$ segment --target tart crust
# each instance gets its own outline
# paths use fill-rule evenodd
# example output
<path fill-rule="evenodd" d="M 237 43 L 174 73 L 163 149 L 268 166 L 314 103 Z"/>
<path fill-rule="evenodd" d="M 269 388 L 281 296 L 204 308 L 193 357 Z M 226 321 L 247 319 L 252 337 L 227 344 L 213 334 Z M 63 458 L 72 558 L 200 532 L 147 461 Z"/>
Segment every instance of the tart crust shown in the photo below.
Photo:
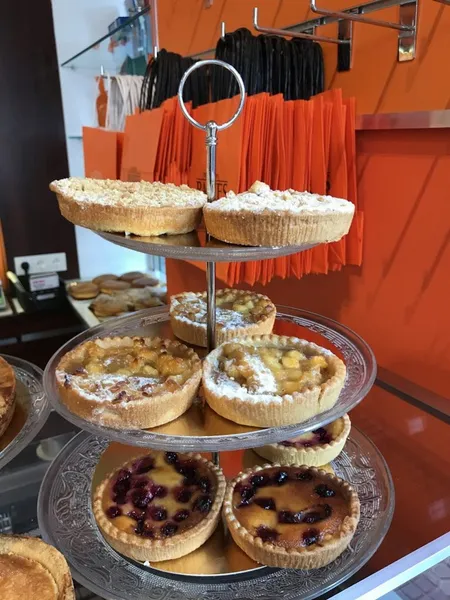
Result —
<path fill-rule="evenodd" d="M 13 417 L 16 401 L 15 403 L 16 380 L 14 371 L 7 361 L 0 357 L 0 437 L 2 436 L 8 427 Z"/>
<path fill-rule="evenodd" d="M 183 234 L 193 231 L 201 222 L 203 205 L 206 201 L 206 195 L 187 186 L 178 186 L 163 183 L 106 181 L 71 178 L 52 182 L 49 188 L 56 193 L 61 215 L 74 224 L 100 231 L 123 232 L 144 236 L 157 236 L 165 234 Z M 108 186 L 116 190 L 123 188 L 123 193 L 131 195 L 133 202 L 122 202 L 121 197 L 113 196 L 106 202 L 99 196 L 103 188 L 104 196 L 108 198 Z M 166 198 L 169 196 L 185 198 L 187 202 L 175 204 Z M 102 188 L 84 190 L 80 186 L 84 181 L 87 186 L 102 186 Z M 150 201 L 156 197 L 160 191 L 162 198 L 158 204 Z"/>
<path fill-rule="evenodd" d="M 90 398 L 84 391 L 68 383 L 67 376 L 70 365 L 78 362 L 83 363 L 85 346 L 92 342 L 84 342 L 63 356 L 56 369 L 57 386 L 61 399 L 71 412 L 86 420 L 94 422 L 117 429 L 143 429 L 163 424 L 172 421 L 188 410 L 197 392 L 201 378 L 201 361 L 194 351 L 177 341 L 167 340 L 162 340 L 162 344 L 167 347 L 182 350 L 184 355 L 189 361 L 192 375 L 175 390 L 163 389 L 155 394 L 113 404 L 109 399 L 103 400 L 99 397 Z M 94 343 L 101 343 L 103 347 L 114 347 L 120 344 L 128 347 L 136 341 L 144 338 L 119 337 L 95 339 Z"/>
<path fill-rule="evenodd" d="M 16 578 L 23 578 L 19 585 L 24 587 L 27 600 L 42 600 L 41 590 L 33 585 L 39 579 L 47 580 L 55 590 L 54 600 L 75 600 L 75 594 L 73 584 L 68 565 L 63 555 L 56 549 L 37 538 L 14 535 L 0 535 L 0 556 L 5 555 L 17 560 L 16 567 L 18 569 L 17 573 L 7 571 Z M 2 594 L 2 600 L 16 600 L 17 596 L 9 596 L 7 592 L 5 598 Z M 37 578 L 35 582 L 32 571 L 36 572 Z M 44 600 L 50 600 L 50 596 L 46 595 Z M 24 571 L 19 570 L 22 563 Z"/>
<path fill-rule="evenodd" d="M 221 469 L 198 454 L 188 453 L 182 455 L 194 459 L 206 465 L 216 479 L 216 492 L 213 504 L 208 514 L 195 526 L 171 537 L 164 539 L 152 539 L 140 537 L 116 528 L 113 523 L 104 513 L 102 502 L 104 493 L 111 480 L 120 469 L 125 467 L 129 464 L 129 460 L 109 474 L 96 489 L 93 502 L 93 513 L 98 526 L 108 543 L 117 551 L 138 561 L 144 561 L 157 562 L 182 557 L 194 551 L 206 542 L 215 530 L 220 519 L 222 506 L 226 488 L 226 481 Z"/>
<path fill-rule="evenodd" d="M 203 388 L 206 400 L 213 410 L 222 416 L 239 424 L 263 427 L 272 427 L 300 423 L 329 409 L 336 403 L 343 386 L 346 374 L 345 364 L 331 352 L 311 342 L 292 337 L 273 335 L 253 336 L 239 339 L 238 343 L 249 347 L 271 345 L 281 348 L 290 348 L 302 350 L 308 350 L 312 353 L 322 356 L 326 359 L 331 375 L 324 383 L 308 388 L 303 391 L 285 395 L 267 394 L 241 394 L 239 398 L 234 394 L 232 389 L 226 391 L 226 386 L 218 384 L 214 379 L 218 372 L 218 360 L 222 353 L 223 343 L 207 356 L 203 364 Z"/>
<path fill-rule="evenodd" d="M 282 192 L 270 190 L 268 185 L 256 181 L 247 192 L 237 195 L 231 192 L 224 198 L 204 206 L 203 211 L 207 231 L 214 237 L 225 242 L 250 246 L 282 246 L 315 244 L 336 241 L 348 233 L 354 214 L 354 205 L 346 200 L 291 190 Z"/>
<path fill-rule="evenodd" d="M 332 425 L 336 433 L 330 442 L 323 445 L 319 444 L 309 447 L 288 447 L 278 443 L 271 444 L 253 449 L 257 454 L 271 462 L 275 463 L 304 465 L 318 467 L 325 465 L 333 461 L 342 451 L 351 429 L 351 422 L 348 414 L 334 421 Z"/>
<path fill-rule="evenodd" d="M 218 291 L 215 298 L 219 298 L 234 292 L 236 300 L 244 296 L 251 296 L 258 300 L 265 299 L 268 303 L 269 310 L 256 321 L 243 326 L 224 326 L 216 325 L 216 345 L 237 338 L 253 335 L 271 334 L 275 322 L 276 314 L 276 308 L 269 298 L 263 295 L 243 290 L 230 289 L 226 288 Z M 170 317 L 172 330 L 176 337 L 188 343 L 203 347 L 207 347 L 207 324 L 184 318 L 178 314 L 173 308 L 175 302 L 183 304 L 187 293 L 185 292 L 171 297 Z M 206 292 L 196 293 L 189 292 L 190 298 L 202 299 L 206 302 Z"/>
<path fill-rule="evenodd" d="M 302 569 L 313 569 L 325 566 L 337 558 L 349 546 L 357 527 L 360 516 L 360 503 L 357 494 L 347 482 L 330 473 L 314 467 L 304 468 L 325 483 L 330 483 L 337 488 L 348 502 L 349 511 L 342 523 L 338 534 L 325 536 L 319 545 L 289 549 L 273 544 L 255 536 L 242 526 L 233 511 L 233 493 L 236 485 L 250 475 L 266 468 L 277 467 L 298 467 L 298 465 L 289 465 L 271 464 L 248 469 L 241 473 L 232 481 L 228 485 L 225 496 L 223 511 L 229 530 L 235 542 L 246 554 L 259 563 L 272 567 Z"/>

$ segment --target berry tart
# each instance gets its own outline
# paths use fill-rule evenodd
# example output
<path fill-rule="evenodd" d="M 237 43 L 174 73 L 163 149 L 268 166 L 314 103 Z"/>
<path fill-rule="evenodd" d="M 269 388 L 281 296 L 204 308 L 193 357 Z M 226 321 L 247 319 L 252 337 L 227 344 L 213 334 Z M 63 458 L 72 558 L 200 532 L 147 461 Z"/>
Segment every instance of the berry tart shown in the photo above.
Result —
<path fill-rule="evenodd" d="M 94 495 L 93 512 L 98 525 L 109 544 L 119 552 L 136 560 L 153 562 L 179 558 L 199 548 L 213 533 L 219 521 L 226 485 L 223 472 L 198 454 L 181 454 L 169 452 L 152 451 L 147 454 L 124 464 L 120 469 L 110 474 L 97 488 Z"/>
<path fill-rule="evenodd" d="M 359 521 L 360 505 L 358 497 L 349 484 L 336 476 L 312 467 L 268 465 L 245 471 L 228 485 L 224 502 L 224 514 L 231 534 L 235 542 L 245 553 L 258 562 L 273 567 L 304 569 L 320 568 L 335 560 L 348 546 L 354 534 Z"/>
<path fill-rule="evenodd" d="M 65 405 L 75 414 L 89 421 L 120 429 L 133 429 L 154 427 L 173 420 L 185 412 L 191 405 L 200 383 L 201 375 L 201 362 L 195 351 L 176 341 L 138 337 L 96 338 L 81 344 L 63 356 L 56 369 L 56 379 L 60 396 Z"/>
<path fill-rule="evenodd" d="M 0 535 L 0 600 L 17 600 L 22 598 L 28 600 L 76 600 L 71 576 L 67 562 L 60 552 L 37 538 L 13 535 Z"/>
<path fill-rule="evenodd" d="M 4 359 L 0 357 L 0 436 L 2 436 L 8 427 L 12 419 L 15 408 L 15 400 L 16 380 L 14 370 Z"/>
<path fill-rule="evenodd" d="M 56 193 L 61 215 L 74 224 L 100 231 L 123 232 L 143 236 L 157 236 L 165 234 L 183 234 L 194 230 L 200 223 L 202 216 L 202 208 L 206 201 L 206 194 L 185 185 L 177 186 L 171 183 L 149 182 L 144 181 L 132 182 L 78 178 L 74 177 L 51 182 L 50 189 Z"/>
<path fill-rule="evenodd" d="M 276 315 L 276 308 L 267 296 L 243 290 L 223 289 L 216 293 L 216 336 L 218 344 L 239 337 L 251 335 L 272 333 Z M 170 310 L 171 326 L 175 335 L 182 340 L 195 345 L 206 347 L 207 315 L 206 293 L 185 292 L 171 297 Z"/>
<path fill-rule="evenodd" d="M 222 344 L 206 357 L 203 367 L 203 388 L 206 400 L 212 409 L 224 417 L 241 424 L 254 426 L 267 427 L 300 423 L 331 408 L 336 402 L 344 383 L 346 372 L 345 364 L 330 351 L 310 342 L 292 337 L 272 335 L 248 337 Z"/>
<path fill-rule="evenodd" d="M 319 467 L 332 461 L 341 453 L 350 432 L 351 426 L 349 415 L 344 416 L 320 428 L 293 438 L 289 440 L 260 447 L 254 449 L 255 452 L 271 462 L 278 462 L 284 464 L 295 464 L 313 466 Z"/>
<path fill-rule="evenodd" d="M 281 246 L 311 244 L 336 241 L 348 233 L 356 206 L 347 200 L 292 190 L 280 191 L 273 191 L 267 184 L 256 181 L 248 191 L 237 195 L 230 191 L 224 198 L 204 205 L 203 210 L 207 231 L 217 239 L 230 243 L 252 246 Z"/>

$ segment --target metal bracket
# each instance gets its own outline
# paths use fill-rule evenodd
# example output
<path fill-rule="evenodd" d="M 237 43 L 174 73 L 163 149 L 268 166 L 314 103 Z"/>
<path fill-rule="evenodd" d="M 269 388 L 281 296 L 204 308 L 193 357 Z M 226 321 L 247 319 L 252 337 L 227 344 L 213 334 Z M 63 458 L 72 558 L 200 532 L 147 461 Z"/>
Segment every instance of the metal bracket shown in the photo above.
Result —
<path fill-rule="evenodd" d="M 348 47 L 340 48 L 338 55 L 338 71 L 347 70 L 351 67 L 352 28 L 350 25 L 353 21 L 371 25 L 393 29 L 398 31 L 398 62 L 414 60 L 416 53 L 417 14 L 418 8 L 418 0 L 377 0 L 341 11 L 329 10 L 317 7 L 316 0 L 310 0 L 310 8 L 312 12 L 323 16 L 319 19 L 313 20 L 302 23 L 297 27 L 302 27 L 302 31 L 313 26 L 325 25 L 337 21 L 338 25 L 338 38 L 349 41 Z M 377 20 L 362 15 L 393 6 L 399 6 L 399 23 Z"/>

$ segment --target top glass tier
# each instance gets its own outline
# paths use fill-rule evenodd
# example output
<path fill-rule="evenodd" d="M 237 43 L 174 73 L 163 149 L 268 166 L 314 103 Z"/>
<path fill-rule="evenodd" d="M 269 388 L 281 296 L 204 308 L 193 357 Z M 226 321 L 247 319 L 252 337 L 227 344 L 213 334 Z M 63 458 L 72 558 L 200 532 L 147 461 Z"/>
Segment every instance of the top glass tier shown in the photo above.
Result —
<path fill-rule="evenodd" d="M 148 56 L 152 51 L 150 7 L 147 7 L 129 18 L 119 17 L 116 21 L 115 26 L 111 25 L 109 32 L 61 64 L 62 67 L 68 67 L 74 69 L 88 69 L 93 71 L 97 74 L 104 72 L 106 74 L 120 74 L 143 75 L 147 64 Z"/>

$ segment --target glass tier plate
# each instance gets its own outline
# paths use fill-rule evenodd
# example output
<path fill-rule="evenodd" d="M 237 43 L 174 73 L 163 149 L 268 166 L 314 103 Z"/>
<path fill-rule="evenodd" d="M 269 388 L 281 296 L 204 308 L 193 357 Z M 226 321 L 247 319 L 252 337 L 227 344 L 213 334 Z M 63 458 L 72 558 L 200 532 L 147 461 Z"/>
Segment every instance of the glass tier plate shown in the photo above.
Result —
<path fill-rule="evenodd" d="M 268 600 L 278 597 L 288 600 L 306 600 L 315 598 L 346 580 L 366 563 L 378 548 L 391 523 L 394 507 L 394 488 L 389 470 L 381 454 L 363 433 L 353 428 L 343 452 L 331 465 L 337 475 L 351 482 L 359 496 L 361 504 L 361 519 L 351 544 L 339 558 L 324 568 L 309 571 L 269 569 L 244 560 L 222 561 L 219 569 L 211 563 L 217 561 L 219 549 L 211 547 L 200 549 L 194 553 L 201 556 L 198 561 L 187 560 L 167 561 L 163 570 L 141 565 L 120 555 L 107 544 L 97 528 L 91 509 L 91 497 L 93 485 L 104 451 L 111 448 L 107 439 L 82 432 L 70 441 L 48 469 L 41 488 L 38 503 L 38 517 L 40 530 L 45 540 L 54 545 L 64 554 L 71 568 L 74 578 L 99 596 L 113 600 L 146 600 L 150 598 L 168 598 L 180 600 L 225 600 L 238 598 Z M 227 475 L 231 476 L 249 465 L 250 449 L 227 455 Z M 124 458 L 117 449 L 116 460 L 122 462 Z M 227 547 L 223 545 L 220 557 L 227 553 Z M 228 545 L 228 558 L 232 551 Z M 203 572 L 198 572 L 201 564 Z"/>
<path fill-rule="evenodd" d="M 24 449 L 38 433 L 46 421 L 50 410 L 42 385 L 42 370 L 36 366 L 22 359 L 2 354 L 0 356 L 13 367 L 16 377 L 16 406 L 13 418 L 5 433 L 0 438 L 0 469 L 8 463 Z"/>
<path fill-rule="evenodd" d="M 142 253 L 176 259 L 215 262 L 236 262 L 260 260 L 285 256 L 304 251 L 317 245 L 313 244 L 296 246 L 270 247 L 250 247 L 230 244 L 211 238 L 207 241 L 205 231 L 198 230 L 187 234 L 146 237 L 114 233 L 94 231 L 101 237 L 113 243 Z"/>
<path fill-rule="evenodd" d="M 145 310 L 132 315 L 108 321 L 78 335 L 63 346 L 49 361 L 44 374 L 44 388 L 54 408 L 65 418 L 81 428 L 125 444 L 171 451 L 175 445 L 180 451 L 217 451 L 250 448 L 287 439 L 322 426 L 347 413 L 363 399 L 372 386 L 376 375 L 376 361 L 370 347 L 356 334 L 348 328 L 328 318 L 303 310 L 280 306 L 277 310 L 277 317 L 274 333 L 307 339 L 330 349 L 343 359 L 347 368 L 347 375 L 344 387 L 335 406 L 331 409 L 300 424 L 262 429 L 239 425 L 221 417 L 199 400 L 183 415 L 170 423 L 148 430 L 117 430 L 87 421 L 72 413 L 60 400 L 56 385 L 55 370 L 62 356 L 81 342 L 94 338 L 120 335 L 174 337 L 171 330 L 167 307 Z M 196 348 L 201 355 L 204 350 Z"/>

